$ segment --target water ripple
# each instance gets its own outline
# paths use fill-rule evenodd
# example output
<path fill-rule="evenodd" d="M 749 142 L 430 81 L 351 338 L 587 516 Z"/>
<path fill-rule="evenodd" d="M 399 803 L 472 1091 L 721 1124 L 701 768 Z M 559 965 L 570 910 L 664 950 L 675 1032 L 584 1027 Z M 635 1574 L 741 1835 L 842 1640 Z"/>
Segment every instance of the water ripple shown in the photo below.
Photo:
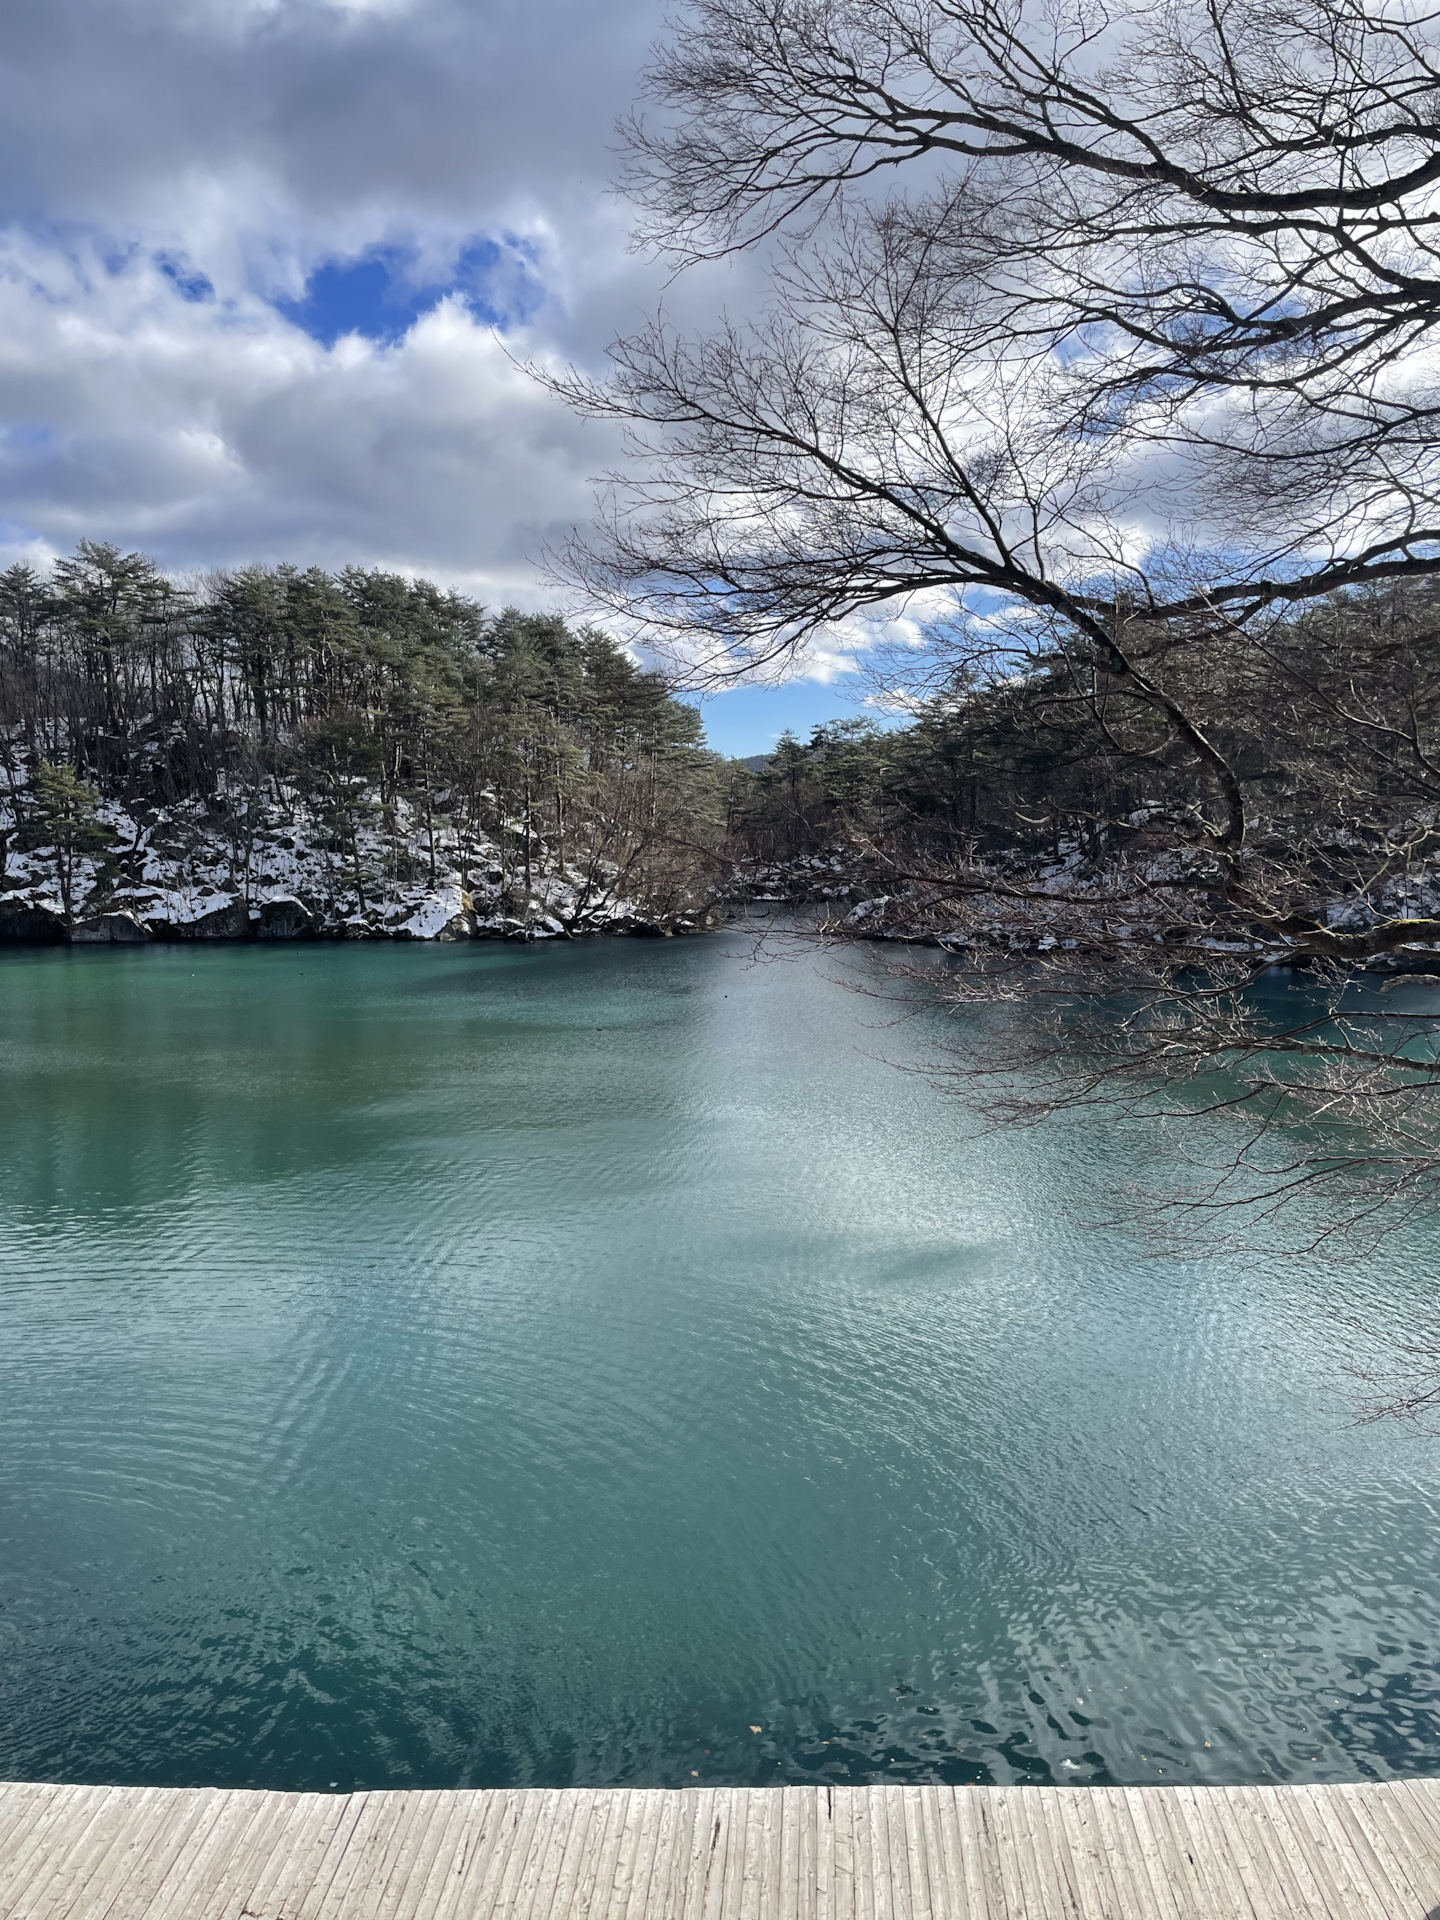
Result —
<path fill-rule="evenodd" d="M 1074 1221 L 1076 1204 L 1137 1172 L 1103 1133 L 982 1138 L 921 1074 L 938 1032 L 923 1019 L 881 1029 L 824 963 L 752 968 L 717 940 L 544 952 L 384 950 L 0 955 L 0 1776 L 280 1786 L 829 1780 L 1321 1780 L 1434 1770 L 1440 1755 L 1436 1452 L 1420 1439 L 1348 1423 L 1344 1348 L 1319 1273 L 1169 1269 Z M 1434 1264 L 1421 1233 L 1342 1281 L 1379 1331 L 1406 1323 Z"/>

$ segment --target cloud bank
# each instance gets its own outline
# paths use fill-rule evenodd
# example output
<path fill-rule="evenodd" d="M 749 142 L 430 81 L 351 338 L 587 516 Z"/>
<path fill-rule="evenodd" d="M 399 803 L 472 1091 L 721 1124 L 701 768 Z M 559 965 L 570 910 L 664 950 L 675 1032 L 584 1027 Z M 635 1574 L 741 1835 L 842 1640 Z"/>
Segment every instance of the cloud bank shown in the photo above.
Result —
<path fill-rule="evenodd" d="M 0 543 L 12 553 L 62 550 L 83 534 L 141 547 L 180 570 L 260 558 L 377 562 L 461 582 L 489 601 L 544 599 L 534 563 L 548 540 L 590 508 L 589 475 L 614 457 L 604 432 L 577 422 L 519 371 L 519 357 L 598 363 L 605 341 L 657 299 L 658 275 L 626 252 L 627 211 L 606 193 L 611 133 L 660 18 L 654 5 L 549 0 L 13 0 L 0 76 Z"/>

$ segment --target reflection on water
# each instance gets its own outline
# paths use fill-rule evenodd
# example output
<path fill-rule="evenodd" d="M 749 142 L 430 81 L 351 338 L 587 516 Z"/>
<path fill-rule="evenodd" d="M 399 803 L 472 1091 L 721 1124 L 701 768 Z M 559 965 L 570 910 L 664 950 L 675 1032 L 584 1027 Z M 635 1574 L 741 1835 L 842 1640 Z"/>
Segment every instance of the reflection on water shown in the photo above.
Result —
<path fill-rule="evenodd" d="M 1440 1765 L 1435 1447 L 1410 1433 L 1350 1425 L 1340 1324 L 1319 1309 L 1316 1274 L 1174 1270 L 1074 1221 L 1074 1207 L 1133 1173 L 1134 1143 L 1076 1129 L 980 1138 L 925 1077 L 894 1070 L 933 1054 L 937 1030 L 843 989 L 834 956 L 753 965 L 721 939 L 557 949 L 364 947 L 0 955 L 0 1777 L 293 1786 L 943 1780 L 1344 1779 Z M 1427 1297 L 1433 1260 L 1418 1235 L 1344 1281 L 1383 1327 Z"/>

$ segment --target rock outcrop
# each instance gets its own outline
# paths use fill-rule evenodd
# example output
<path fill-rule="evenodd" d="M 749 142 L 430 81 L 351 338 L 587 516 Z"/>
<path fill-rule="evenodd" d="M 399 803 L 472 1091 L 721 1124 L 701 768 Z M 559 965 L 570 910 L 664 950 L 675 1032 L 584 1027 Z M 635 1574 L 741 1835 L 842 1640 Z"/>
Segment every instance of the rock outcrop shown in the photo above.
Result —
<path fill-rule="evenodd" d="M 62 913 L 24 899 L 0 897 L 0 944 L 61 944 L 67 937 Z"/>
<path fill-rule="evenodd" d="M 197 802 L 143 810 L 103 801 L 98 812 L 111 844 L 103 853 L 76 855 L 67 862 L 68 919 L 58 894 L 59 857 L 56 848 L 15 843 L 20 794 L 0 789 L 0 943 L 103 945 L 146 942 L 281 941 L 316 938 L 458 941 L 473 939 L 542 940 L 608 933 L 655 934 L 697 930 L 710 923 L 707 903 L 679 893 L 667 906 L 623 892 L 619 870 L 593 857 L 582 871 L 571 858 L 561 862 L 532 836 L 525 866 L 497 843 L 475 835 L 463 846 L 433 822 L 426 831 L 401 802 L 383 834 L 374 827 L 337 846 L 333 829 L 300 799 L 284 794 L 262 809 L 250 805 L 243 842 L 238 842 L 233 819 Z"/>
<path fill-rule="evenodd" d="M 108 912 L 77 922 L 65 930 L 65 936 L 71 944 L 145 944 L 152 938 L 150 932 L 131 912 Z"/>

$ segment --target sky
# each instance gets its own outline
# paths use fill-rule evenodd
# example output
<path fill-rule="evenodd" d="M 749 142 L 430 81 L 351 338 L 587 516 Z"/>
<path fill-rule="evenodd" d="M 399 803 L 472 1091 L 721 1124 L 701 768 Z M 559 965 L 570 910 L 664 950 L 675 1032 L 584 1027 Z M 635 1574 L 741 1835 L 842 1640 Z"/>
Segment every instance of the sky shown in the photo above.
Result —
<path fill-rule="evenodd" d="M 662 26 L 659 0 L 7 0 L 0 56 L 0 560 L 47 560 L 86 536 L 145 551 L 179 573 L 257 561 L 378 565 L 456 585 L 489 605 L 552 606 L 561 596 L 543 577 L 544 550 L 592 510 L 592 477 L 621 458 L 608 428 L 576 419 L 525 375 L 520 360 L 602 369 L 606 343 L 660 306 L 681 325 L 753 297 L 745 263 L 707 267 L 677 279 L 629 247 L 631 212 L 608 186 L 616 170 L 614 120 L 630 106 L 647 48 Z M 725 752 L 762 753 L 787 726 L 801 735 L 864 697 L 852 656 L 832 648 L 783 688 L 739 688 L 704 701 L 707 734 Z"/>

